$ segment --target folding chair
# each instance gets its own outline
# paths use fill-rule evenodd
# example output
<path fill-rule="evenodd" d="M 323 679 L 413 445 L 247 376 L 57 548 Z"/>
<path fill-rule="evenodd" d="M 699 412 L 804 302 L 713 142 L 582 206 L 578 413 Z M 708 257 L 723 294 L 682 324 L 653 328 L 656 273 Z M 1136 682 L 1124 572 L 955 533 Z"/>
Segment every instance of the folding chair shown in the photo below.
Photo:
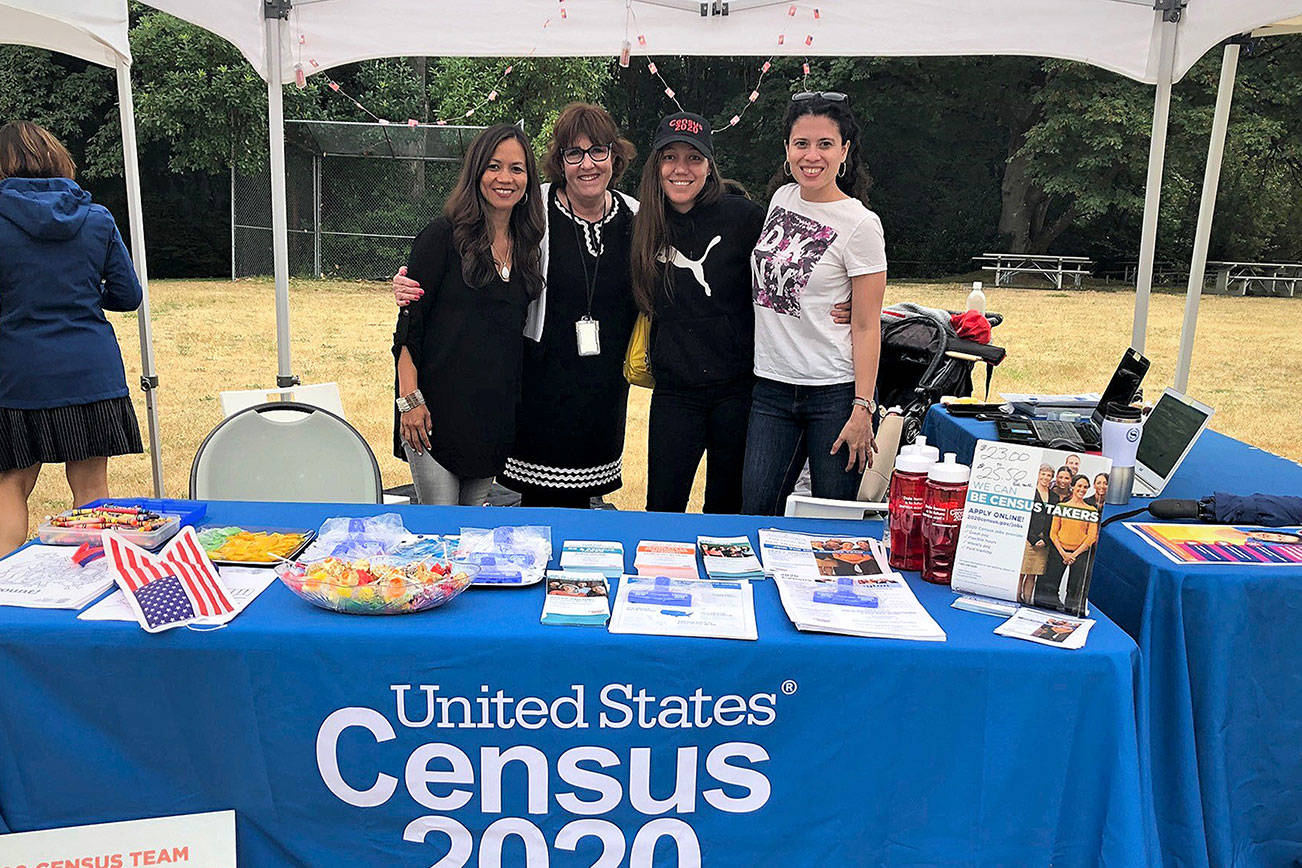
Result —
<path fill-rule="evenodd" d="M 343 419 L 329 411 L 296 402 L 267 402 L 240 411 L 222 421 L 203 441 L 195 456 L 190 477 L 190 497 L 195 499 L 216 500 L 382 503 L 381 475 L 375 456 L 363 437 Z"/>

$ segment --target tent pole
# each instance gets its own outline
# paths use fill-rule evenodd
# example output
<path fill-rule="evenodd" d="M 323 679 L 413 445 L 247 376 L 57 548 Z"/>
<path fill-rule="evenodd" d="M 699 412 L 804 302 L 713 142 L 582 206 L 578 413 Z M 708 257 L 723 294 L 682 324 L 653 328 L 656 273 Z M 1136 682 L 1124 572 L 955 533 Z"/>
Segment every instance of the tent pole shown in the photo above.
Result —
<path fill-rule="evenodd" d="M 1213 218 L 1240 49 L 1238 41 L 1227 43 L 1225 47 L 1210 138 L 1198 219 L 1188 282 L 1185 308 L 1173 388 L 1182 393 L 1186 393 L 1201 295 L 1204 282 L 1211 227 Z"/>
<path fill-rule="evenodd" d="M 266 73 L 268 105 L 273 257 L 275 281 L 275 302 L 277 326 L 278 373 L 277 386 L 281 388 L 297 385 L 299 381 L 292 373 L 290 353 L 289 290 L 287 236 L 287 219 L 283 106 L 283 90 L 281 80 L 281 14 L 288 15 L 288 3 L 282 9 L 274 4 L 268 4 L 264 24 L 267 48 L 268 66 Z"/>
<path fill-rule="evenodd" d="M 1146 331 L 1156 244 L 1156 238 L 1173 74 L 1175 42 L 1178 24 L 1178 12 L 1175 20 L 1166 20 L 1168 13 L 1159 12 L 1160 42 L 1159 62 L 1150 147 L 1132 334 L 1132 346 L 1142 354 L 1145 347 Z"/>
<path fill-rule="evenodd" d="M 160 498 L 164 496 L 163 472 L 159 431 L 159 415 L 156 396 L 159 380 L 156 374 L 152 340 L 152 327 L 143 222 L 143 218 L 133 98 L 130 80 L 130 66 L 119 58 L 116 64 L 116 71 L 129 221 L 129 230 L 133 264 L 142 288 L 142 301 L 137 313 L 141 356 L 141 387 L 145 394 L 146 410 L 154 496 Z"/>

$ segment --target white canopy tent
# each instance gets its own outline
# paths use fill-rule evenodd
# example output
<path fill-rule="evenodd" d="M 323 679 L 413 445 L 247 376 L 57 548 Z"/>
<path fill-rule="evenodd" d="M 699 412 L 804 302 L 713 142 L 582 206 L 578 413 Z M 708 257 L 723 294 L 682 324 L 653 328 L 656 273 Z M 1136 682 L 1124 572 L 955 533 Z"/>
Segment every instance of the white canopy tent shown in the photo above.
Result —
<path fill-rule="evenodd" d="M 306 74 L 365 59 L 398 56 L 616 56 L 628 40 L 633 54 L 856 56 L 1027 55 L 1079 60 L 1157 86 L 1132 337 L 1135 348 L 1144 349 L 1171 86 L 1210 48 L 1235 35 L 1302 14 L 1302 0 L 1019 0 L 825 0 L 792 3 L 784 0 L 477 0 L 471 3 L 446 0 L 143 0 L 148 4 L 231 40 L 268 82 L 274 259 L 276 276 L 280 385 L 292 384 L 288 338 L 288 271 L 281 85 L 293 81 L 299 69 Z"/>
<path fill-rule="evenodd" d="M 1198 314 L 1204 282 L 1208 250 L 1228 123 L 1229 114 L 1240 51 L 1239 41 L 1232 41 L 1225 46 L 1209 145 L 1194 244 L 1187 287 L 1186 302 L 1173 387 L 1182 392 L 1187 390 Z M 1302 33 L 1302 15 L 1257 29 L 1252 32 L 1253 37 L 1276 36 Z"/>
<path fill-rule="evenodd" d="M 128 38 L 128 16 L 126 0 L 0 0 L 0 42 L 38 47 L 75 56 L 116 70 L 133 263 L 144 292 L 138 315 L 142 370 L 142 387 L 145 391 L 154 493 L 160 497 L 164 494 L 157 406 L 155 396 L 158 380 L 154 367 L 149 296 L 133 101 L 130 80 L 131 53 Z"/>

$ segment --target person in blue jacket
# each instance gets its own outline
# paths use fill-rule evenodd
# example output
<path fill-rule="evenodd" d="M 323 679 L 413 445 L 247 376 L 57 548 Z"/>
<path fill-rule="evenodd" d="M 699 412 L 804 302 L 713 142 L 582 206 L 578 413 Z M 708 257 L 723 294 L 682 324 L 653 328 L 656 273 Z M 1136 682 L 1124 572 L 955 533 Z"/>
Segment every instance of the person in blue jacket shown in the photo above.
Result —
<path fill-rule="evenodd" d="M 24 544 L 29 526 L 27 502 L 44 463 L 63 463 L 75 506 L 107 496 L 107 457 L 144 451 L 115 334 L 103 312 L 136 310 L 143 294 L 113 217 L 74 182 L 75 164 L 64 146 L 50 133 L 34 123 L 19 121 L 0 126 L 0 556 Z"/>

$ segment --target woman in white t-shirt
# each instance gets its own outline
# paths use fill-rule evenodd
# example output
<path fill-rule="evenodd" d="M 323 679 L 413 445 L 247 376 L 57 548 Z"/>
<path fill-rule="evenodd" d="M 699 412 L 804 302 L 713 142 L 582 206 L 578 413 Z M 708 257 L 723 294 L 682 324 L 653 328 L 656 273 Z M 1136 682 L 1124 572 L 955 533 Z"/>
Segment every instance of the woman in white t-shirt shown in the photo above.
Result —
<path fill-rule="evenodd" d="M 763 231 L 752 256 L 756 381 L 748 429 L 743 486 L 743 511 L 749 514 L 780 514 L 805 461 L 809 460 L 813 496 L 854 500 L 863 470 L 873 462 L 874 393 L 880 345 L 880 318 L 887 268 L 882 222 L 863 202 L 868 180 L 862 165 L 858 126 L 844 93 L 796 93 L 783 120 L 787 151 L 783 171 L 794 180 L 778 189 L 771 199 Z M 828 314 L 833 304 L 852 301 L 851 323 L 838 325 Z"/>

